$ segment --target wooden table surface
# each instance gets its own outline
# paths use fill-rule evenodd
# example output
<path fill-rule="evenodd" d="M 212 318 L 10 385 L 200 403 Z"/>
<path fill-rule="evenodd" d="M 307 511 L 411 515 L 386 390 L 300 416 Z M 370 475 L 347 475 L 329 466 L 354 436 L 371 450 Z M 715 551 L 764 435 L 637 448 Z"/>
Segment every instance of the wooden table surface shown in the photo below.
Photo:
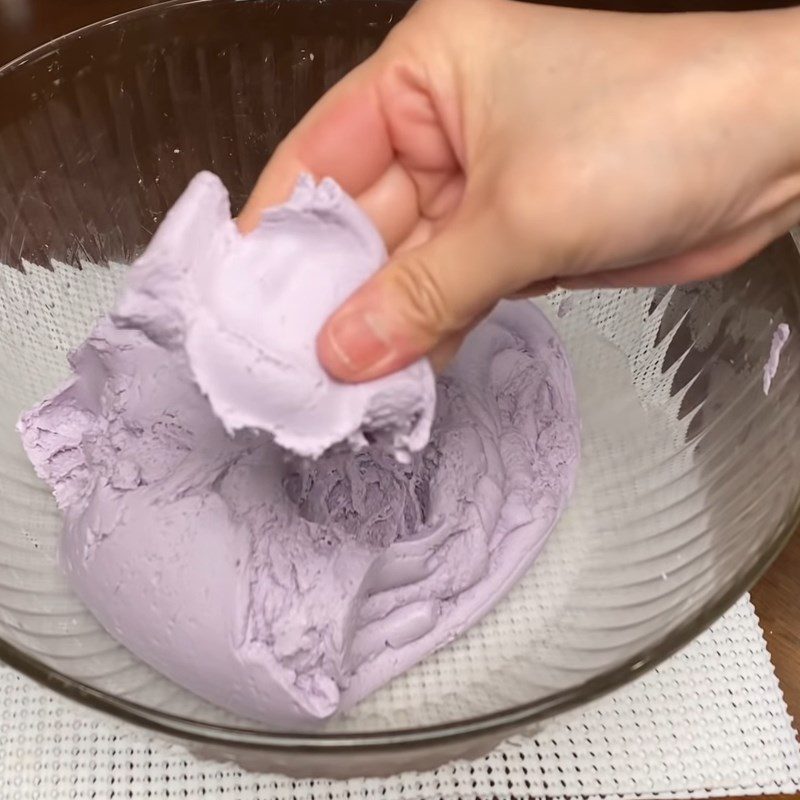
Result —
<path fill-rule="evenodd" d="M 752 590 L 752 598 L 760 619 L 789 710 L 794 719 L 800 719 L 800 536 L 795 536 L 767 573 Z M 157 3 L 162 0 L 0 0 L 0 65 L 42 43 L 82 26 L 127 10 Z M 700 10 L 738 10 L 750 8 L 787 6 L 795 4 L 793 0 L 776 0 L 760 3 L 754 0 L 577 0 L 566 4 L 648 11 Z"/>

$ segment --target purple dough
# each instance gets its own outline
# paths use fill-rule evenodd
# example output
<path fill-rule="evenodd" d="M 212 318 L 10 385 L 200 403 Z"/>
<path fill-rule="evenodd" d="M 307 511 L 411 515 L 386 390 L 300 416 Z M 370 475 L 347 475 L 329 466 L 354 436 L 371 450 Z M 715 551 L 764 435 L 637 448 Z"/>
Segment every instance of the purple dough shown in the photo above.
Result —
<path fill-rule="evenodd" d="M 434 377 L 427 361 L 420 361 L 399 374 L 353 387 L 334 382 L 317 362 L 315 336 L 329 315 L 386 260 L 382 238 L 356 204 L 329 179 L 316 186 L 309 177 L 301 178 L 289 203 L 265 213 L 257 230 L 242 238 L 231 219 L 228 195 L 219 178 L 203 172 L 194 179 L 132 271 L 127 290 L 112 316 L 118 325 L 141 329 L 165 348 L 184 350 L 195 381 L 229 432 L 245 429 L 268 430 L 281 446 L 303 455 L 317 457 L 334 444 L 345 441 L 356 447 L 365 444 L 365 431 L 381 435 L 401 458 L 428 442 L 435 397 Z"/>
<path fill-rule="evenodd" d="M 330 381 L 316 361 L 313 340 L 324 319 L 386 257 L 377 234 L 355 204 L 329 180 L 317 187 L 304 180 L 290 203 L 268 212 L 256 232 L 241 238 L 230 218 L 226 193 L 217 179 L 204 173 L 195 179 L 166 219 L 147 251 L 131 270 L 129 285 L 115 309 L 71 358 L 75 376 L 19 421 L 23 443 L 39 475 L 51 486 L 66 520 L 60 558 L 75 590 L 109 632 L 160 672 L 214 703 L 272 726 L 301 728 L 350 706 L 464 631 L 494 606 L 529 567 L 568 502 L 579 458 L 579 421 L 570 369 L 561 344 L 544 316 L 529 302 L 503 303 L 469 337 L 436 389 L 426 361 L 370 385 L 346 386 Z M 358 449 L 367 438 L 376 438 L 382 446 Z"/>
<path fill-rule="evenodd" d="M 770 351 L 767 362 L 763 365 L 763 377 L 762 381 L 764 394 L 768 395 L 779 366 L 781 352 L 789 338 L 790 332 L 789 326 L 785 323 L 779 324 L 774 333 L 771 342 Z"/>

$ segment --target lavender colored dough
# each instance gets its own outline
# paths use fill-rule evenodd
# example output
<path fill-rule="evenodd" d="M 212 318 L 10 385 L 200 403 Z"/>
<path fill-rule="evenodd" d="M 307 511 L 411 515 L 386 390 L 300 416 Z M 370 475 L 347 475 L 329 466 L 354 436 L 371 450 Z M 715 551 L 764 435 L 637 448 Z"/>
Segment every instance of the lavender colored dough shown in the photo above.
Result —
<path fill-rule="evenodd" d="M 303 728 L 351 705 L 467 629 L 485 614 L 529 567 L 568 502 L 579 458 L 579 422 L 572 377 L 562 346 L 544 316 L 529 302 L 502 303 L 469 337 L 437 387 L 425 361 L 387 379 L 356 387 L 332 383 L 315 361 L 313 338 L 326 316 L 386 257 L 377 234 L 352 201 L 331 182 L 301 184 L 289 204 L 266 213 L 259 229 L 243 239 L 231 223 L 226 193 L 217 179 L 204 173 L 192 181 L 135 267 L 117 307 L 71 358 L 74 377 L 19 421 L 23 443 L 38 474 L 51 486 L 65 519 L 60 559 L 77 593 L 109 632 L 157 670 L 214 703 L 274 727 Z M 366 430 L 387 446 L 352 450 L 332 443 L 362 444 Z"/>
<path fill-rule="evenodd" d="M 164 348 L 184 350 L 194 379 L 229 432 L 246 429 L 268 430 L 283 447 L 314 458 L 343 440 L 355 446 L 365 445 L 364 430 L 380 432 L 400 457 L 421 449 L 428 440 L 435 399 L 434 377 L 427 361 L 420 361 L 399 374 L 353 387 L 334 382 L 317 362 L 315 336 L 329 315 L 387 259 L 381 237 L 357 205 L 330 179 L 315 186 L 310 177 L 301 178 L 289 203 L 265 213 L 257 230 L 242 238 L 231 218 L 227 191 L 216 176 L 203 172 L 193 180 L 133 270 L 125 293 L 112 316 L 118 325 L 141 329 Z"/>
<path fill-rule="evenodd" d="M 774 378 L 778 369 L 782 350 L 789 338 L 790 332 L 789 326 L 785 323 L 781 323 L 777 327 L 773 335 L 771 342 L 769 357 L 763 368 L 763 393 L 768 396 Z"/>

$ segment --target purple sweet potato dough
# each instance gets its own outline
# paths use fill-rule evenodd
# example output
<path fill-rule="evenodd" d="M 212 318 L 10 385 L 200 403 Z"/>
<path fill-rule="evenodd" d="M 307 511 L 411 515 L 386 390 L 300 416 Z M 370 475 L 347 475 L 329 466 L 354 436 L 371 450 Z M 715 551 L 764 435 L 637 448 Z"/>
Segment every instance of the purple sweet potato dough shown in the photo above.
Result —
<path fill-rule="evenodd" d="M 242 238 L 231 220 L 226 192 L 216 177 L 201 173 L 178 201 L 131 274 L 118 304 L 71 358 L 73 377 L 19 421 L 23 443 L 39 476 L 51 486 L 65 521 L 60 558 L 75 590 L 111 634 L 152 666 L 209 701 L 273 727 L 303 729 L 345 709 L 463 632 L 490 610 L 532 563 L 569 500 L 579 459 L 579 419 L 570 369 L 561 344 L 544 316 L 528 301 L 504 302 L 467 339 L 454 362 L 436 384 L 425 360 L 389 378 L 353 387 L 331 381 L 316 361 L 314 339 L 325 318 L 386 259 L 382 242 L 369 221 L 333 182 L 302 180 L 289 204 L 266 212 L 258 230 Z"/>
<path fill-rule="evenodd" d="M 310 177 L 301 178 L 289 203 L 265 212 L 257 230 L 243 238 L 231 218 L 227 191 L 216 176 L 201 172 L 178 201 L 132 272 L 126 291 L 112 316 L 117 325 L 143 329 L 153 340 L 167 348 L 184 350 L 194 379 L 229 433 L 244 429 L 268 430 L 280 445 L 299 454 L 316 457 L 335 444 L 345 441 L 356 447 L 365 444 L 365 431 L 383 438 L 402 459 L 428 442 L 435 400 L 434 376 L 425 359 L 394 375 L 352 387 L 330 379 L 316 358 L 316 335 L 329 315 L 387 259 L 381 236 L 357 205 L 330 179 L 315 186 Z"/>
<path fill-rule="evenodd" d="M 781 323 L 777 327 L 773 334 L 771 342 L 769 355 L 767 360 L 763 367 L 763 391 L 764 395 L 768 395 L 773 381 L 777 373 L 780 361 L 780 357 L 782 350 L 789 338 L 790 334 L 790 329 L 787 323 Z"/>

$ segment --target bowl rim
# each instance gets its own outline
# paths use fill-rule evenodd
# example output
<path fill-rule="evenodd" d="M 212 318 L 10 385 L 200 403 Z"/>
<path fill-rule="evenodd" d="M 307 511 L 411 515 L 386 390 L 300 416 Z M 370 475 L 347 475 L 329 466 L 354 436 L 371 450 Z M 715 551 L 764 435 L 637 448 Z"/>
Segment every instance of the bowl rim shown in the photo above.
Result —
<path fill-rule="evenodd" d="M 411 745 L 442 744 L 486 734 L 507 734 L 594 701 L 650 671 L 688 644 L 720 617 L 762 576 L 800 526 L 800 495 L 769 547 L 758 555 L 742 573 L 728 581 L 713 600 L 677 626 L 663 641 L 642 649 L 626 660 L 581 683 L 526 703 L 461 720 L 385 732 L 373 731 L 302 733 L 271 732 L 256 728 L 236 727 L 192 720 L 115 696 L 51 668 L 0 636 L 0 660 L 41 685 L 85 706 L 157 733 L 202 744 L 262 750 L 304 752 L 310 755 L 325 753 L 357 751 L 360 755 L 381 750 L 399 750 Z M 173 13 L 185 7 L 206 5 L 220 0 L 166 0 L 159 3 L 111 16 L 57 37 L 0 66 L 0 81 L 12 72 L 53 53 L 61 44 L 77 40 L 111 26 L 143 17 Z M 792 237 L 796 248 L 800 251 L 800 236 Z M 281 0 L 248 0 L 267 4 Z"/>

